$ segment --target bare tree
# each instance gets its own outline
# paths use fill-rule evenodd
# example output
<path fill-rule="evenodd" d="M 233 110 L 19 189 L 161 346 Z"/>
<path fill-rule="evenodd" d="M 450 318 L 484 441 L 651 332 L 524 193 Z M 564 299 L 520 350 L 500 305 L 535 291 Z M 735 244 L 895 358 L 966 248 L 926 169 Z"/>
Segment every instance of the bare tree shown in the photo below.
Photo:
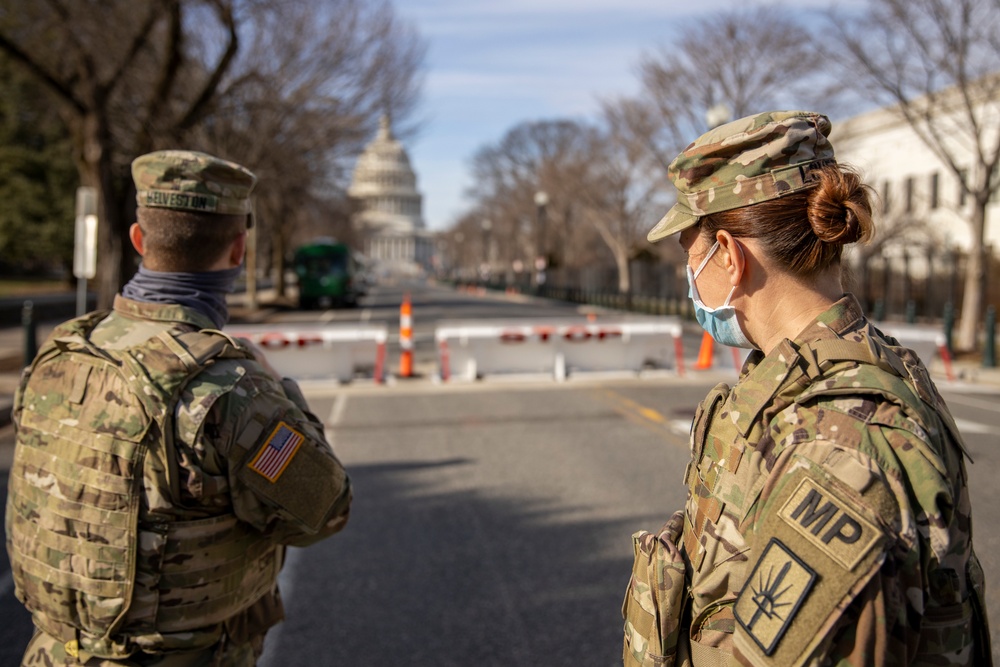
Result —
<path fill-rule="evenodd" d="M 405 124 L 418 104 L 425 44 L 416 32 L 396 16 L 387 2 L 373 3 L 360 0 L 338 0 L 334 2 L 273 3 L 257 10 L 246 29 L 255 47 L 234 65 L 232 77 L 199 135 L 206 145 L 251 167 L 260 177 L 257 207 L 279 293 L 284 293 L 284 264 L 296 236 L 303 229 L 326 230 L 326 236 L 339 228 L 338 238 L 347 242 L 344 216 L 351 215 L 345 188 L 350 164 L 370 136 L 381 114 L 391 114 L 404 134 L 414 130 Z"/>
<path fill-rule="evenodd" d="M 246 164 L 261 176 L 260 211 L 279 272 L 293 231 L 324 211 L 343 215 L 346 167 L 383 112 L 405 123 L 418 102 L 424 45 L 410 25 L 399 21 L 388 1 L 338 0 L 295 2 L 284 0 L 43 0 L 31 3 L 0 0 L 0 48 L 48 87 L 61 102 L 73 137 L 81 183 L 99 188 L 100 245 L 100 304 L 106 307 L 132 268 L 126 240 L 135 202 L 127 166 L 135 156 L 152 149 L 182 146 L 213 152 Z M 240 43 L 254 45 L 241 52 Z"/>
<path fill-rule="evenodd" d="M 822 57 L 811 47 L 807 29 L 791 18 L 775 12 L 773 8 L 759 7 L 750 10 L 712 14 L 688 27 L 678 41 L 656 54 L 645 53 L 638 66 L 642 89 L 626 118 L 637 136 L 646 136 L 647 149 L 665 172 L 672 158 L 709 127 L 707 116 L 711 109 L 724 109 L 730 118 L 739 118 L 754 113 L 783 108 L 794 108 L 818 101 L 821 88 Z"/>
<path fill-rule="evenodd" d="M 648 135 L 635 131 L 644 125 L 643 111 L 640 107 L 627 101 L 616 104 L 606 104 L 604 108 L 604 125 L 601 130 L 591 134 L 586 163 L 586 171 L 580 192 L 585 205 L 584 216 L 595 228 L 613 256 L 618 274 L 618 289 L 622 294 L 631 292 L 630 260 L 639 249 L 647 245 L 645 237 L 648 230 L 666 207 L 664 200 L 667 184 L 663 172 L 655 168 L 654 160 L 647 146 Z"/>
<path fill-rule="evenodd" d="M 97 187 L 100 225 L 99 304 L 107 307 L 128 269 L 128 256 L 123 250 L 130 217 L 127 165 L 133 156 L 149 147 L 155 134 L 178 134 L 195 125 L 206 111 L 238 49 L 238 11 L 250 4 L 227 0 L 112 0 L 82 2 L 1 0 L 0 5 L 0 48 L 48 87 L 60 103 L 74 140 L 74 151 L 82 185 Z M 197 36 L 212 40 L 212 58 L 192 57 L 196 39 L 185 30 L 193 21 L 198 27 Z"/>
<path fill-rule="evenodd" d="M 585 225 L 579 224 L 581 181 L 591 127 L 569 120 L 524 122 L 510 129 L 497 144 L 481 147 L 471 161 L 475 182 L 469 193 L 474 206 L 492 221 L 495 238 L 502 239 L 501 251 L 505 259 L 520 259 L 530 266 L 536 257 L 545 257 L 551 266 L 566 266 L 585 261 L 586 249 L 593 241 Z M 535 197 L 538 192 L 545 192 L 549 201 L 541 212 L 536 208 Z"/>
<path fill-rule="evenodd" d="M 865 14 L 857 19 L 833 14 L 831 23 L 840 47 L 837 58 L 830 61 L 843 63 L 842 72 L 845 86 L 891 108 L 956 176 L 973 203 L 969 221 L 972 239 L 956 346 L 963 350 L 974 350 L 984 305 L 986 208 L 1000 184 L 997 174 L 1000 151 L 1000 6 L 996 0 L 873 0 Z"/>

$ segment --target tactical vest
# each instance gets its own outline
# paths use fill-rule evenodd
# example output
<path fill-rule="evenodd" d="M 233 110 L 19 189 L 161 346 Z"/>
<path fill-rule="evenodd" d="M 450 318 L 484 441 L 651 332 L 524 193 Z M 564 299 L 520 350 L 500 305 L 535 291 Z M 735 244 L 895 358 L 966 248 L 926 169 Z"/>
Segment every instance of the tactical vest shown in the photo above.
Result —
<path fill-rule="evenodd" d="M 623 607 L 625 638 L 623 655 L 626 665 L 668 667 L 672 665 L 735 665 L 731 653 L 687 640 L 691 632 L 732 633 L 734 624 L 731 607 L 752 566 L 747 557 L 749 546 L 744 536 L 767 475 L 741 468 L 741 463 L 767 435 L 775 415 L 790 405 L 828 396 L 872 396 L 893 402 L 926 433 L 936 434 L 964 453 L 961 436 L 923 367 L 913 354 L 888 337 L 885 342 L 867 338 L 861 343 L 829 338 L 798 349 L 786 341 L 771 354 L 782 355 L 786 363 L 783 376 L 774 378 L 773 393 L 740 403 L 740 408 L 753 405 L 757 412 L 742 415 L 739 427 L 734 415 L 726 414 L 731 391 L 726 384 L 716 386 L 698 408 L 691 430 L 692 459 L 684 476 L 690 495 L 683 532 L 678 528 L 676 516 L 655 536 L 644 531 L 633 536 L 635 555 L 633 574 Z M 991 664 L 988 633 L 976 629 L 986 627 L 982 571 L 970 546 L 970 558 L 960 586 L 967 594 L 960 613 L 940 613 L 934 622 L 926 623 L 920 644 L 933 652 L 963 636 L 967 642 L 975 641 L 977 658 L 972 664 Z M 708 522 L 713 523 L 715 536 L 703 536 Z M 937 611 L 932 607 L 926 610 L 929 619 Z M 777 448 L 767 454 L 776 458 L 780 453 Z M 687 590 L 679 594 L 680 581 Z M 723 534 L 731 541 L 722 545 Z M 725 564 L 711 571 L 712 564 Z"/>
<path fill-rule="evenodd" d="M 221 359 L 245 359 L 250 357 L 219 332 L 161 333 L 140 346 L 117 350 L 98 348 L 88 335 L 108 313 L 95 313 L 58 326 L 24 374 L 15 402 L 17 445 L 11 476 L 6 518 L 8 548 L 17 595 L 32 614 L 35 625 L 66 644 L 68 648 L 111 659 L 128 657 L 138 649 L 156 651 L 201 648 L 219 640 L 221 624 L 273 590 L 280 564 L 280 548 L 223 507 L 213 516 L 189 520 L 150 511 L 146 499 L 157 493 L 178 500 L 180 483 L 174 441 L 174 409 L 184 387 L 208 366 Z"/>

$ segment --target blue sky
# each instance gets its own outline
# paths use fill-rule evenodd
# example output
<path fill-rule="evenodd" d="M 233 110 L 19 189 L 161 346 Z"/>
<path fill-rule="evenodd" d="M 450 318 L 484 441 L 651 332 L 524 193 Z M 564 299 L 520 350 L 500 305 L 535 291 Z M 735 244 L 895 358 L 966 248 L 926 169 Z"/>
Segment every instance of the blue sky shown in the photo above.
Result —
<path fill-rule="evenodd" d="M 420 134 L 406 144 L 424 197 L 424 217 L 430 229 L 448 228 L 466 206 L 462 194 L 469 185 L 468 164 L 477 148 L 499 141 L 507 130 L 524 121 L 561 118 L 596 119 L 601 98 L 638 92 L 636 69 L 643 52 L 657 52 L 690 21 L 709 12 L 730 9 L 737 5 L 731 0 L 396 0 L 397 13 L 414 23 L 428 43 L 423 105 L 417 114 L 423 122 Z M 798 12 L 827 5 L 825 0 L 800 0 L 794 4 Z M 864 0 L 840 1 L 837 6 L 861 4 Z M 782 0 L 761 1 L 766 5 L 783 5 Z"/>

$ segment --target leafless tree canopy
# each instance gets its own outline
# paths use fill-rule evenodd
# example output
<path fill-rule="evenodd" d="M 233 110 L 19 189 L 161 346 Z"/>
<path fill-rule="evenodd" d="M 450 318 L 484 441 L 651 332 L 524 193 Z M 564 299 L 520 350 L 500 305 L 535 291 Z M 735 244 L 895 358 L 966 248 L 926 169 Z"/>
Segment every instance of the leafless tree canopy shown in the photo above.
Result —
<path fill-rule="evenodd" d="M 264 215 L 277 238 L 286 240 L 307 210 L 319 216 L 323 199 L 341 196 L 345 160 L 375 126 L 379 113 L 391 113 L 404 128 L 418 101 L 424 44 L 412 28 L 398 19 L 388 2 L 369 3 L 362 0 L 153 0 L 0 0 L 0 48 L 46 85 L 64 109 L 66 121 L 76 139 L 75 151 L 82 183 L 100 189 L 101 249 L 100 301 L 106 305 L 130 270 L 124 237 L 133 215 L 128 165 L 135 156 L 152 149 L 179 146 L 219 153 L 261 172 Z"/>
<path fill-rule="evenodd" d="M 677 41 L 664 46 L 658 54 L 648 53 L 640 60 L 639 71 L 642 91 L 636 103 L 647 107 L 632 111 L 637 132 L 644 131 L 649 135 L 649 146 L 664 166 L 691 141 L 708 129 L 706 113 L 717 105 L 725 105 L 733 119 L 778 108 L 797 108 L 813 104 L 822 85 L 818 78 L 822 72 L 821 57 L 810 45 L 810 37 L 803 26 L 767 8 L 711 15 L 696 23 Z"/>
<path fill-rule="evenodd" d="M 997 175 L 1000 158 L 1000 3 L 995 0 L 874 0 L 861 18 L 831 14 L 831 31 L 837 38 L 835 47 L 826 50 L 828 55 L 835 53 L 840 57 L 827 59 L 842 64 L 841 77 L 845 87 L 891 108 L 955 174 L 974 203 L 969 221 L 973 240 L 967 272 L 957 346 L 965 350 L 974 348 L 984 301 L 986 207 L 1000 183 Z"/>
<path fill-rule="evenodd" d="M 509 198 L 530 206 L 532 192 L 540 187 L 553 196 L 553 216 L 546 234 L 563 245 L 563 263 L 575 264 L 592 260 L 595 243 L 606 248 L 601 259 L 613 258 L 619 277 L 619 290 L 629 291 L 629 263 L 636 254 L 649 249 L 644 234 L 668 208 L 671 189 L 666 179 L 667 167 L 678 152 L 707 129 L 706 114 L 711 107 L 724 103 L 733 118 L 779 107 L 810 106 L 803 101 L 819 96 L 822 57 L 811 47 L 803 26 L 763 8 L 746 11 L 713 15 L 694 24 L 657 54 L 644 54 L 638 67 L 642 90 L 637 97 L 605 100 L 600 118 L 592 125 L 559 121 L 516 126 L 498 145 L 479 150 L 474 161 L 473 206 L 496 209 Z M 577 245 L 581 237 L 587 240 L 585 249 Z"/>

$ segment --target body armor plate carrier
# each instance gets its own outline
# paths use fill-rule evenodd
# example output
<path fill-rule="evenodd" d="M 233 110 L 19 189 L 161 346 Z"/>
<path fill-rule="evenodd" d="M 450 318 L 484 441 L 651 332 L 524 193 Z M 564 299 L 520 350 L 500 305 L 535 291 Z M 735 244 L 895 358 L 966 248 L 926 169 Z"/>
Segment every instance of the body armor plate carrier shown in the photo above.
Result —
<path fill-rule="evenodd" d="M 189 520 L 150 512 L 144 500 L 150 492 L 180 496 L 174 441 L 174 408 L 183 389 L 201 370 L 223 358 L 252 358 L 219 332 L 163 332 L 137 347 L 115 350 L 99 348 L 89 340 L 89 334 L 107 314 L 98 312 L 66 323 L 55 330 L 23 377 L 14 408 L 18 445 L 12 470 L 6 518 L 8 550 L 17 594 L 43 632 L 98 657 L 124 658 L 138 650 L 170 650 L 168 634 L 211 627 L 239 613 L 272 589 L 280 563 L 279 549 L 263 535 L 237 519 L 230 507 Z M 150 636 L 163 638 L 161 645 L 146 645 Z M 145 638 L 138 647 L 132 637 Z"/>

